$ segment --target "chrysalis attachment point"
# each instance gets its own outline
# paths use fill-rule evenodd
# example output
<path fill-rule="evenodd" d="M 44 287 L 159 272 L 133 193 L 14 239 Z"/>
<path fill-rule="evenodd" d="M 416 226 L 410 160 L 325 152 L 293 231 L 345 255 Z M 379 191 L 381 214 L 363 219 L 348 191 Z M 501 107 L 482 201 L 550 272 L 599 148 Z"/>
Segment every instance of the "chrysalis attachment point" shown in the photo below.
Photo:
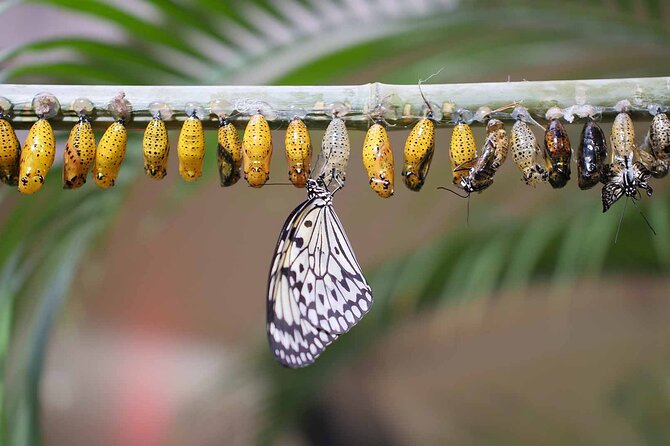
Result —
<path fill-rule="evenodd" d="M 164 121 L 172 119 L 173 112 L 169 105 L 164 102 L 152 102 L 149 106 L 149 110 L 152 116 L 157 117 Z"/>
<path fill-rule="evenodd" d="M 60 104 L 57 98 L 53 94 L 49 93 L 40 93 L 35 96 L 32 101 L 32 108 L 35 113 L 41 118 L 50 119 L 54 117 L 59 113 L 60 109 Z"/>

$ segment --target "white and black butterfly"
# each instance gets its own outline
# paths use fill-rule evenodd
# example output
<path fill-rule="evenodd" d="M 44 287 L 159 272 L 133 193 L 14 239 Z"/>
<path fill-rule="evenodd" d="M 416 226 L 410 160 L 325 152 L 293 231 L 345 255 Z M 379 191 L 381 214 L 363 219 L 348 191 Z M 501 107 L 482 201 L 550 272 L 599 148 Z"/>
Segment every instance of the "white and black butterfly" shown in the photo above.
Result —
<path fill-rule="evenodd" d="M 304 367 L 314 362 L 327 346 L 357 323 L 371 308 L 373 301 L 372 292 L 356 259 L 350 244 L 332 205 L 333 192 L 328 191 L 322 177 L 307 180 L 308 199 L 297 207 L 288 217 L 280 233 L 269 275 L 267 309 L 267 331 L 270 349 L 278 361 L 284 366 L 292 368 Z"/>
<path fill-rule="evenodd" d="M 602 194 L 603 212 L 605 212 L 617 201 L 624 195 L 630 197 L 635 202 L 640 196 L 639 188 L 644 189 L 649 197 L 654 193 L 648 182 L 651 172 L 641 163 L 633 160 L 633 151 L 629 155 L 623 158 L 617 156 L 613 163 L 607 166 L 607 180 L 602 190 Z"/>
<path fill-rule="evenodd" d="M 607 212 L 614 203 L 624 196 L 629 197 L 632 202 L 636 207 L 647 225 L 655 236 L 656 232 L 637 204 L 637 200 L 641 198 L 640 188 L 646 191 L 647 196 L 651 197 L 653 193 L 653 189 L 649 186 L 648 181 L 651 173 L 640 161 L 634 161 L 634 152 L 631 150 L 629 154 L 623 158 L 618 156 L 614 158 L 613 162 L 605 167 L 605 172 L 607 179 L 602 190 L 602 196 L 603 212 Z M 625 210 L 626 201 L 622 211 L 615 237 L 615 244 L 618 239 L 618 237 Z"/>

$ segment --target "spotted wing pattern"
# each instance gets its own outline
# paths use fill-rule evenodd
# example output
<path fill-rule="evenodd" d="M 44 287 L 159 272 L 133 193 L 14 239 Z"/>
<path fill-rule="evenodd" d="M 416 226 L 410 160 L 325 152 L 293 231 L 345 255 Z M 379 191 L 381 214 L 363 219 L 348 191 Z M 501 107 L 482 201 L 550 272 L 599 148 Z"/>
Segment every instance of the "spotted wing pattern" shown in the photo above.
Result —
<path fill-rule="evenodd" d="M 293 369 L 312 364 L 328 345 L 356 324 L 372 307 L 372 292 L 364 277 L 339 220 L 331 204 L 330 194 L 326 192 L 327 196 L 313 196 L 296 208 L 288 218 L 280 234 L 269 276 L 267 310 L 267 331 L 271 351 L 282 365 Z"/>
<path fill-rule="evenodd" d="M 608 209 L 624 195 L 624 188 L 621 184 L 614 182 L 607 182 L 603 187 L 602 192 L 602 196 L 603 212 L 607 212 Z"/>

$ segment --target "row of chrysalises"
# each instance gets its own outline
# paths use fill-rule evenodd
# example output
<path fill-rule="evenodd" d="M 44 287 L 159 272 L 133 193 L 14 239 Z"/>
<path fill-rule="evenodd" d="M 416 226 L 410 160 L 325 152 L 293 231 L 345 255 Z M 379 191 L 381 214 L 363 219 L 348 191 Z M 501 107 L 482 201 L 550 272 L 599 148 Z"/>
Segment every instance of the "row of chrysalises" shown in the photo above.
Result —
<path fill-rule="evenodd" d="M 458 111 L 449 149 L 454 184 L 468 194 L 482 191 L 492 184 L 496 173 L 511 151 L 514 163 L 522 171 L 524 183 L 534 186 L 546 181 L 554 188 L 562 188 L 570 180 L 573 151 L 566 130 L 559 119 L 565 112 L 554 107 L 545 114 L 548 122 L 544 131 L 544 149 L 540 147 L 531 126 L 538 124 L 523 107 L 516 107 L 511 114 L 515 121 L 509 136 L 502 121 L 492 115 L 514 105 L 494 110 L 482 107 L 473 118 L 486 123 L 486 140 L 479 151 L 472 130 Z M 639 197 L 638 189 L 642 188 L 650 196 L 649 177 L 665 177 L 670 166 L 670 121 L 660 107 L 649 107 L 654 117 L 643 145 L 637 146 L 629 101 L 622 101 L 616 106 L 618 113 L 612 127 L 609 151 L 606 137 L 594 118 L 595 107 L 581 115 L 586 118 L 576 154 L 578 184 L 582 190 L 603 183 L 602 199 L 604 212 L 622 196 Z M 113 186 L 126 153 L 127 131 L 125 123 L 130 117 L 130 105 L 121 93 L 109 104 L 117 120 L 108 128 L 97 145 L 88 116 L 93 110 L 92 104 L 83 98 L 72 105 L 81 118 L 71 131 L 64 153 L 63 178 L 64 189 L 73 189 L 83 186 L 92 167 L 94 182 L 103 189 Z M 34 100 L 33 107 L 39 118 L 30 129 L 22 150 L 8 118 L 0 112 L 0 177 L 4 183 L 17 186 L 20 192 L 30 194 L 40 189 L 54 160 L 55 140 L 48 118 L 57 114 L 57 101 L 51 95 L 42 95 Z M 221 186 L 229 186 L 238 182 L 241 170 L 251 187 L 262 187 L 269 179 L 272 141 L 269 124 L 260 111 L 251 116 L 241 141 L 235 126 L 222 114 L 220 118 L 217 152 Z M 425 183 L 435 148 L 435 121 L 431 105 L 427 103 L 426 115 L 415 124 L 405 142 L 402 178 L 408 189 L 419 191 Z M 363 164 L 368 174 L 370 187 L 380 196 L 388 199 L 394 193 L 394 159 L 384 121 L 379 116 L 367 131 L 362 153 Z M 177 146 L 180 176 L 187 181 L 194 181 L 201 177 L 205 144 L 202 107 L 193 106 L 186 109 L 188 116 L 181 129 Z M 143 142 L 144 170 L 149 177 L 160 180 L 166 176 L 169 151 L 168 133 L 163 120 L 169 118 L 170 111 L 165 104 L 157 104 L 152 111 L 153 117 L 145 130 Z M 312 147 L 308 128 L 298 116 L 289 122 L 286 133 L 285 146 L 290 181 L 297 187 L 304 187 L 310 175 Z M 335 173 L 343 180 L 351 149 L 344 120 L 335 111 L 323 137 L 322 150 L 327 166 L 327 183 Z"/>

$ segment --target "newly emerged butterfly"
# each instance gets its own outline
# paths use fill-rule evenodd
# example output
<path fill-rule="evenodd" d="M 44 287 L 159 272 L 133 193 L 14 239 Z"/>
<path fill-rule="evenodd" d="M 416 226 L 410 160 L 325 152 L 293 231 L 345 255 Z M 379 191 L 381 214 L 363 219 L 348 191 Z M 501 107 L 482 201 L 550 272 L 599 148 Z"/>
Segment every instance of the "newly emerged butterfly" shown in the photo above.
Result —
<path fill-rule="evenodd" d="M 332 342 L 355 325 L 370 309 L 373 302 L 372 291 L 363 275 L 346 235 L 332 205 L 333 192 L 329 191 L 325 185 L 323 176 L 307 179 L 308 198 L 289 215 L 280 233 L 269 275 L 267 303 L 267 331 L 270 349 L 277 360 L 285 367 L 298 368 L 310 365 L 324 350 Z"/>
<path fill-rule="evenodd" d="M 617 201 L 625 195 L 636 201 L 641 195 L 638 189 L 644 189 L 650 198 L 654 190 L 648 184 L 648 180 L 651 174 L 640 162 L 634 160 L 634 155 L 632 151 L 627 157 L 616 157 L 613 163 L 608 166 L 608 180 L 603 187 L 602 194 L 603 212 L 605 212 Z"/>

